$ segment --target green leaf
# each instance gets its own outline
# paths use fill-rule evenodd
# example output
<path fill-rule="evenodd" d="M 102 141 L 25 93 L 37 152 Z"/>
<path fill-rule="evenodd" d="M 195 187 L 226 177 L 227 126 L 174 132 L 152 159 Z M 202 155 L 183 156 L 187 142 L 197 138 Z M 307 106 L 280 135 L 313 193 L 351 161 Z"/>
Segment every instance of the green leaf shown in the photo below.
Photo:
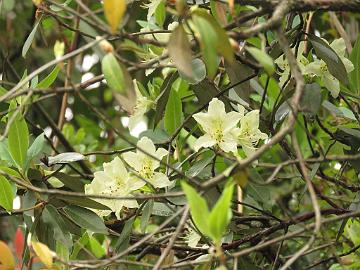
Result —
<path fill-rule="evenodd" d="M 61 242 L 66 246 L 68 247 L 72 244 L 71 237 L 71 236 L 68 230 L 62 217 L 58 211 L 53 205 L 49 204 L 48 205 L 47 204 L 42 212 L 42 220 L 54 230 L 54 237 Z"/>
<path fill-rule="evenodd" d="M 24 118 L 20 116 L 17 116 L 14 121 L 11 125 L 9 130 L 8 139 L 8 144 L 11 155 L 17 164 L 20 168 L 24 168 L 25 162 L 26 162 L 27 152 L 29 144 L 29 133 L 28 128 L 26 122 Z"/>
<path fill-rule="evenodd" d="M 124 250 L 128 247 L 130 238 L 130 234 L 132 230 L 135 219 L 135 217 L 133 217 L 126 221 L 123 229 L 118 239 L 115 244 L 115 250 L 118 252 L 120 252 Z"/>
<path fill-rule="evenodd" d="M 164 125 L 165 129 L 169 134 L 173 134 L 176 129 L 181 125 L 183 113 L 182 112 L 182 103 L 180 98 L 177 92 L 173 88 L 170 92 L 169 98 L 167 103 L 166 106 L 164 118 Z"/>
<path fill-rule="evenodd" d="M 67 174 L 60 172 L 56 172 L 58 173 L 53 174 L 53 178 L 54 177 L 64 184 L 67 187 L 74 191 L 79 192 L 84 192 L 84 184 L 79 178 L 71 176 Z"/>
<path fill-rule="evenodd" d="M 181 182 L 182 188 L 185 193 L 186 197 L 190 207 L 190 211 L 194 222 L 197 227 L 200 231 L 202 233 L 210 237 L 211 235 L 208 224 L 209 215 L 209 210 L 206 202 L 204 198 L 200 196 L 198 192 L 193 188 L 185 182 Z"/>
<path fill-rule="evenodd" d="M 247 47 L 247 51 L 263 66 L 268 75 L 272 75 L 274 73 L 275 69 L 274 61 L 273 60 L 266 52 L 255 47 Z"/>
<path fill-rule="evenodd" d="M 0 160 L 6 161 L 7 162 L 11 165 L 15 167 L 17 165 L 15 161 L 11 155 L 9 149 L 8 150 L 8 145 L 7 140 L 3 140 L 5 141 L 0 141 Z"/>
<path fill-rule="evenodd" d="M 13 208 L 14 193 L 12 187 L 10 183 L 4 176 L 0 175 L 0 205 L 5 209 L 10 212 Z"/>
<path fill-rule="evenodd" d="M 215 155 L 213 154 L 210 155 L 210 156 L 203 158 L 202 158 L 191 166 L 188 171 L 185 172 L 186 176 L 191 177 L 195 177 L 201 173 L 213 160 Z"/>
<path fill-rule="evenodd" d="M 68 203 L 80 206 L 94 209 L 105 210 L 109 210 L 111 209 L 100 203 L 89 198 L 65 195 L 60 196 L 58 195 L 53 196 L 60 200 L 64 201 Z"/>
<path fill-rule="evenodd" d="M 24 59 L 34 39 L 35 35 L 37 31 L 37 29 L 41 20 L 41 17 L 36 23 L 33 28 L 33 29 L 27 38 L 23 46 L 22 51 L 22 56 Z"/>
<path fill-rule="evenodd" d="M 349 74 L 349 78 L 350 84 L 352 91 L 359 94 L 360 92 L 360 36 L 358 36 L 358 37 L 349 58 L 352 62 L 354 66 L 354 70 Z"/>
<path fill-rule="evenodd" d="M 180 77 L 187 81 L 190 84 L 197 84 L 206 78 L 206 68 L 204 63 L 201 59 L 197 58 L 191 61 L 191 69 L 192 69 L 191 73 L 192 75 L 190 77 L 185 74 L 180 70 L 179 69 L 179 73 Z"/>
<path fill-rule="evenodd" d="M 141 232 L 144 233 L 145 233 L 153 208 L 154 202 L 155 201 L 150 199 L 146 204 L 142 212 L 141 220 L 140 224 Z"/>
<path fill-rule="evenodd" d="M 61 70 L 59 66 L 57 65 L 51 72 L 51 73 L 46 76 L 42 81 L 37 84 L 36 88 L 47 88 L 51 86 L 53 84 L 57 77 L 60 70 Z"/>
<path fill-rule="evenodd" d="M 101 64 L 105 79 L 109 87 L 118 92 L 122 94 L 124 94 L 126 89 L 125 88 L 125 81 L 124 74 L 122 68 L 115 57 L 112 53 L 107 53 L 103 58 Z"/>
<path fill-rule="evenodd" d="M 304 88 L 304 92 L 301 98 L 300 105 L 301 112 L 312 115 L 316 115 L 321 105 L 321 88 L 317 83 L 314 83 L 310 84 L 306 84 Z"/>
<path fill-rule="evenodd" d="M 200 45 L 207 68 L 208 74 L 211 79 L 216 73 L 218 63 L 217 54 L 222 55 L 228 62 L 232 62 L 234 60 L 234 56 L 233 49 L 229 41 L 229 38 L 224 30 L 217 22 L 207 11 L 203 9 L 198 8 L 193 11 L 192 20 L 196 28 L 200 35 Z"/>
<path fill-rule="evenodd" d="M 104 248 L 99 242 L 96 238 L 90 235 L 89 237 L 89 241 L 87 245 L 91 251 L 95 256 L 96 258 L 100 258 L 104 256 L 106 253 L 105 249 Z"/>
<path fill-rule="evenodd" d="M 226 186 L 221 196 L 210 213 L 208 220 L 209 225 L 209 229 L 214 241 L 219 244 L 220 244 L 221 239 L 225 232 L 230 221 L 232 216 L 231 207 L 231 201 L 233 193 L 234 185 L 235 184 L 231 183 Z"/>
<path fill-rule="evenodd" d="M 160 89 L 160 93 L 155 102 L 156 102 L 156 108 L 154 120 L 154 129 L 162 118 L 164 111 L 166 107 L 172 86 L 172 85 L 178 77 L 177 73 L 172 73 L 167 76 L 163 82 Z"/>
<path fill-rule="evenodd" d="M 161 1 L 157 7 L 155 11 L 155 19 L 157 24 L 162 27 L 166 18 L 166 8 L 165 1 Z"/>
<path fill-rule="evenodd" d="M 178 70 L 187 76 L 192 78 L 192 53 L 189 41 L 186 33 L 182 25 L 179 25 L 172 33 L 169 40 L 167 48 L 171 59 L 174 63 Z"/>
<path fill-rule="evenodd" d="M 45 137 L 44 133 L 41 133 L 34 141 L 30 147 L 29 148 L 27 152 L 26 166 L 24 167 L 26 168 L 28 167 L 30 162 L 41 153 L 45 145 L 46 140 Z"/>
<path fill-rule="evenodd" d="M 193 21 L 196 27 L 199 32 L 201 37 L 200 44 L 204 60 L 206 64 L 208 76 L 212 78 L 216 73 L 218 65 L 218 59 L 216 51 L 216 45 L 218 37 L 217 38 L 216 32 L 213 28 L 210 22 L 204 18 L 200 16 L 194 16 Z"/>
<path fill-rule="evenodd" d="M 348 80 L 347 73 L 346 69 L 341 59 L 337 54 L 325 41 L 318 37 L 314 35 L 310 34 L 308 34 L 309 39 L 311 43 L 315 50 L 317 56 L 321 58 L 326 63 L 330 73 L 336 78 L 340 81 L 346 85 L 348 84 Z"/>
<path fill-rule="evenodd" d="M 85 232 L 74 244 L 73 250 L 71 254 L 70 259 L 74 260 L 75 259 L 76 259 L 79 252 L 88 244 L 89 240 L 89 236 L 87 232 Z"/>
<path fill-rule="evenodd" d="M 107 234 L 107 229 L 103 222 L 103 220 L 96 214 L 92 211 L 88 209 L 73 205 L 74 206 L 68 206 L 64 208 L 64 212 L 68 215 L 71 220 L 82 228 L 98 233 Z"/>

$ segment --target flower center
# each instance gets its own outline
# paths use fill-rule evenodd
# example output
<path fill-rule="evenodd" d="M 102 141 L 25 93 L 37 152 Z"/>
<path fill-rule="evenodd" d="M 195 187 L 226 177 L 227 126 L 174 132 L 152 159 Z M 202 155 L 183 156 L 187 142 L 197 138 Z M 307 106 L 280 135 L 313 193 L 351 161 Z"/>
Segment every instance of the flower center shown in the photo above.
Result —
<path fill-rule="evenodd" d="M 326 63 L 323 63 L 322 65 L 321 63 L 320 70 L 325 73 L 326 72 L 328 72 L 328 69 Z"/>
<path fill-rule="evenodd" d="M 218 120 L 214 122 L 214 128 L 212 133 L 211 135 L 213 139 L 215 139 L 218 144 L 222 142 L 224 142 L 224 135 L 222 125 L 222 121 Z"/>
<path fill-rule="evenodd" d="M 153 177 L 154 171 L 152 169 L 152 161 L 150 159 L 146 159 L 143 161 L 143 165 L 142 168 L 139 173 L 143 178 L 147 179 L 147 180 L 152 178 Z"/>

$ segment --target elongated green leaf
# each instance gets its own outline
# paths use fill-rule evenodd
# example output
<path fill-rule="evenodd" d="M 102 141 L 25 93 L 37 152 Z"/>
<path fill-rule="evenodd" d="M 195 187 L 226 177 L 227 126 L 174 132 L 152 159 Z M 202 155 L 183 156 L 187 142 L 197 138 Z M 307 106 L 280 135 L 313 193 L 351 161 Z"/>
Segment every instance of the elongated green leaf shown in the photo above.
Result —
<path fill-rule="evenodd" d="M 15 161 L 11 155 L 9 150 L 8 147 L 7 140 L 3 140 L 5 141 L 0 141 L 0 160 L 2 160 L 7 162 L 15 167 L 17 165 Z"/>
<path fill-rule="evenodd" d="M 8 211 L 11 211 L 13 208 L 13 203 L 14 195 L 12 187 L 10 183 L 4 176 L 0 175 L 0 205 Z"/>
<path fill-rule="evenodd" d="M 216 72 L 218 64 L 218 60 L 216 54 L 222 55 L 227 61 L 231 63 L 234 59 L 233 49 L 230 43 L 227 35 L 223 28 L 218 24 L 214 17 L 209 14 L 206 10 L 198 8 L 194 10 L 192 15 L 192 20 L 196 28 L 200 35 L 200 42 L 201 48 L 207 68 L 209 77 L 213 77 Z"/>
<path fill-rule="evenodd" d="M 44 133 L 41 133 L 34 141 L 27 151 L 26 168 L 28 167 L 30 162 L 36 157 L 40 154 L 44 147 L 46 142 Z"/>
<path fill-rule="evenodd" d="M 64 196 L 60 196 L 56 195 L 58 196 L 53 196 L 60 200 L 64 201 L 68 203 L 80 206 L 94 209 L 105 210 L 111 210 L 108 207 L 94 200 L 85 197 L 67 196 L 69 195 Z"/>
<path fill-rule="evenodd" d="M 360 36 L 358 36 L 357 40 L 351 53 L 349 58 L 352 62 L 354 66 L 354 69 L 349 75 L 350 84 L 352 91 L 358 94 L 360 93 Z"/>
<path fill-rule="evenodd" d="M 29 147 L 29 134 L 27 125 L 25 119 L 19 116 L 15 119 L 15 120 L 11 125 L 9 130 L 8 139 L 8 144 L 11 155 L 19 167 L 22 168 L 24 167 L 27 155 L 28 145 Z"/>
<path fill-rule="evenodd" d="M 275 69 L 274 61 L 273 60 L 266 52 L 255 47 L 248 47 L 247 50 L 264 68 L 266 72 L 270 75 L 271 75 L 274 73 Z"/>
<path fill-rule="evenodd" d="M 201 48 L 203 55 L 204 60 L 206 64 L 208 76 L 212 78 L 216 73 L 218 65 L 218 59 L 216 51 L 216 45 L 218 37 L 217 38 L 216 32 L 213 28 L 210 22 L 204 18 L 200 16 L 194 16 L 193 21 L 196 26 L 199 33 L 201 37 L 201 43 L 200 41 Z"/>
<path fill-rule="evenodd" d="M 178 73 L 173 73 L 169 75 L 168 75 L 163 82 L 160 89 L 160 95 L 157 97 L 156 102 L 156 109 L 154 121 L 154 129 L 162 118 L 164 111 L 166 107 L 170 93 L 172 85 L 178 77 Z"/>
<path fill-rule="evenodd" d="M 209 229 L 213 238 L 214 242 L 220 243 L 221 239 L 224 234 L 231 219 L 232 215 L 231 208 L 230 209 L 234 185 L 230 183 L 224 190 L 221 196 L 210 213 L 208 221 L 209 223 Z"/>
<path fill-rule="evenodd" d="M 141 232 L 144 233 L 146 229 L 152 212 L 154 203 L 154 200 L 149 200 L 146 204 L 142 212 L 141 220 L 140 224 Z"/>
<path fill-rule="evenodd" d="M 315 50 L 317 56 L 321 58 L 326 63 L 330 73 L 340 81 L 346 85 L 348 82 L 348 78 L 346 69 L 341 59 L 333 49 L 323 40 L 315 35 L 309 34 L 308 36 L 311 43 Z"/>
<path fill-rule="evenodd" d="M 27 38 L 23 46 L 22 51 L 22 57 L 24 57 L 24 59 L 34 39 L 35 35 L 37 31 L 37 29 L 41 20 L 42 19 L 39 19 L 34 26 L 33 30 L 31 32 Z"/>
<path fill-rule="evenodd" d="M 64 208 L 65 213 L 67 214 L 72 221 L 81 227 L 97 233 L 100 233 L 107 234 L 107 229 L 102 220 L 99 216 L 90 210 L 88 209 L 77 206 L 68 206 Z"/>
<path fill-rule="evenodd" d="M 118 252 L 120 252 L 124 250 L 128 247 L 131 233 L 135 219 L 135 217 L 133 217 L 131 218 L 125 222 L 125 224 L 120 236 L 119 237 L 115 244 L 115 250 Z"/>
<path fill-rule="evenodd" d="M 61 67 L 57 66 L 51 71 L 51 73 L 46 76 L 42 81 L 38 83 L 36 87 L 39 88 L 47 88 L 51 86 L 53 84 L 57 77 Z"/>
<path fill-rule="evenodd" d="M 112 53 L 107 53 L 103 58 L 101 64 L 105 79 L 109 87 L 116 91 L 120 93 L 125 93 L 125 81 L 124 74 L 122 68 L 115 57 Z"/>
<path fill-rule="evenodd" d="M 186 197 L 190 207 L 190 211 L 194 222 L 198 229 L 204 234 L 208 236 L 211 236 L 208 224 L 209 212 L 209 210 L 206 202 L 205 199 L 200 196 L 196 190 L 186 183 L 182 181 L 182 184 L 181 182 L 182 188 L 185 193 Z"/>
<path fill-rule="evenodd" d="M 79 192 L 84 192 L 84 184 L 79 178 L 71 176 L 67 174 L 60 172 L 58 172 L 53 175 L 53 177 L 54 177 L 64 184 L 67 187 L 74 191 Z"/>
<path fill-rule="evenodd" d="M 42 220 L 47 224 L 52 227 L 54 231 L 54 235 L 56 239 L 57 239 L 65 245 L 69 247 L 71 244 L 71 237 L 69 232 L 62 217 L 55 207 L 53 205 L 47 204 L 49 205 L 46 205 L 42 213 Z"/>
<path fill-rule="evenodd" d="M 181 125 L 182 119 L 182 103 L 180 98 L 177 92 L 173 88 L 170 92 L 169 98 L 167 103 L 166 106 L 164 118 L 164 125 L 166 130 L 169 134 L 173 134 L 176 129 Z"/>

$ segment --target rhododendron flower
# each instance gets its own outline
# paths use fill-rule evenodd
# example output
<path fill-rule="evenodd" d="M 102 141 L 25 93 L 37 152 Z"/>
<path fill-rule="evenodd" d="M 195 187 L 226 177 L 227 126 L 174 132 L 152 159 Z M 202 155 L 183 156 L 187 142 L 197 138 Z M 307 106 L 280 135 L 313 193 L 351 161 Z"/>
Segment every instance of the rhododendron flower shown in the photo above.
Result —
<path fill-rule="evenodd" d="M 279 81 L 279 85 L 282 87 L 290 75 L 290 67 L 288 62 L 284 55 L 282 55 L 279 57 L 274 61 L 277 66 L 281 69 Z M 297 53 L 297 59 L 298 65 L 302 73 L 305 69 L 305 67 L 309 62 L 307 59 L 303 54 L 305 47 L 305 42 L 300 42 L 299 47 Z M 295 49 L 292 49 L 292 52 L 295 53 Z"/>
<path fill-rule="evenodd" d="M 113 161 L 103 164 L 104 171 L 95 172 L 93 181 L 89 184 L 85 185 L 85 194 L 92 195 L 96 195 L 119 196 L 127 197 L 131 196 L 131 192 L 140 188 L 146 184 L 145 182 L 137 178 L 130 176 L 123 163 L 118 156 Z M 98 202 L 110 208 L 112 210 L 97 210 L 96 212 L 101 216 L 108 216 L 111 212 L 115 212 L 117 218 L 120 218 L 120 212 L 123 207 L 132 208 L 138 207 L 138 204 L 136 200 L 104 199 L 93 199 Z"/>
<path fill-rule="evenodd" d="M 339 80 L 330 73 L 327 64 L 322 59 L 317 59 L 313 62 L 312 62 L 305 67 L 304 72 L 306 74 L 314 75 L 320 77 L 322 82 L 326 88 L 330 91 L 331 95 L 335 98 L 339 95 L 340 89 L 340 84 Z M 355 69 L 351 61 L 345 57 L 346 46 L 344 40 L 341 38 L 335 40 L 329 45 L 336 53 L 340 58 L 344 65 L 346 69 L 347 73 L 348 73 Z M 322 39 L 327 43 L 327 40 Z"/>
<path fill-rule="evenodd" d="M 164 156 L 168 154 L 168 151 L 163 148 L 159 148 L 156 150 L 155 146 L 151 139 L 143 137 L 138 141 L 137 146 L 139 149 L 135 152 L 128 152 L 123 154 L 124 160 L 138 173 L 140 177 L 144 179 L 156 188 L 162 188 L 170 185 L 171 183 L 168 178 L 164 173 L 154 171 L 160 167 L 160 161 Z M 155 156 L 157 160 L 153 158 Z"/>
<path fill-rule="evenodd" d="M 217 98 L 213 98 L 208 107 L 208 112 L 204 113 L 205 112 L 196 113 L 193 117 L 200 125 L 206 134 L 197 139 L 194 146 L 196 152 L 203 147 L 211 147 L 216 146 L 223 150 L 226 153 L 230 152 L 237 153 L 237 141 L 234 135 L 238 130 L 237 125 L 241 117 L 240 113 L 233 111 L 226 114 L 224 103 Z"/>
<path fill-rule="evenodd" d="M 133 81 L 136 95 L 136 102 L 135 106 L 133 110 L 133 114 L 130 116 L 129 121 L 129 125 L 128 125 L 130 130 L 134 129 L 134 128 L 138 122 L 139 123 L 146 112 L 154 105 L 154 101 L 151 100 L 147 97 L 143 96 L 139 89 L 137 85 L 136 80 Z"/>
<path fill-rule="evenodd" d="M 267 134 L 260 131 L 259 128 L 259 110 L 253 110 L 245 114 L 245 109 L 242 105 L 238 105 L 238 109 L 241 116 L 240 123 L 240 131 L 235 133 L 239 143 L 247 156 L 249 156 L 254 153 L 256 149 L 256 145 L 258 144 L 259 140 L 264 140 L 268 138 Z"/>

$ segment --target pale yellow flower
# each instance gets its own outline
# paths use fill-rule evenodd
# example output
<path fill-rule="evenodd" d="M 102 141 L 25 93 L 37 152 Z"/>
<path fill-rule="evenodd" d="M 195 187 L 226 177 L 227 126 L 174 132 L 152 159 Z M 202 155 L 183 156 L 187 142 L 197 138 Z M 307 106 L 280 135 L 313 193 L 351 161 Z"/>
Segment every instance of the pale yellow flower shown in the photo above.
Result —
<path fill-rule="evenodd" d="M 158 148 L 157 150 L 152 140 L 146 137 L 142 137 L 137 144 L 137 148 L 140 148 L 135 152 L 128 152 L 123 154 L 124 160 L 138 173 L 140 177 L 144 179 L 156 188 L 162 188 L 170 185 L 171 183 L 168 178 L 165 174 L 160 172 L 155 172 L 160 166 L 160 160 L 169 153 L 163 148 Z M 157 159 L 152 158 L 156 157 Z"/>

